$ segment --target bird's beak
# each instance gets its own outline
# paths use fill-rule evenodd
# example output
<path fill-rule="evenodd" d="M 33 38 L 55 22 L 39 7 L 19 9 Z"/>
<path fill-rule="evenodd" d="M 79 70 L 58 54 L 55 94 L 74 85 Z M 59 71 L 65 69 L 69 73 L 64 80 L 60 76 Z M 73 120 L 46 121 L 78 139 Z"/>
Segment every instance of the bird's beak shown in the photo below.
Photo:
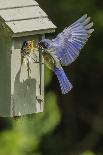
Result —
<path fill-rule="evenodd" d="M 34 48 L 33 41 L 28 41 L 28 49 L 33 49 Z"/>
<path fill-rule="evenodd" d="M 33 41 L 34 43 L 34 41 L 35 40 L 31 41 L 28 41 L 28 46 L 26 47 L 30 50 L 36 50 L 37 52 L 38 48 L 37 45 L 35 48 L 34 45 Z"/>

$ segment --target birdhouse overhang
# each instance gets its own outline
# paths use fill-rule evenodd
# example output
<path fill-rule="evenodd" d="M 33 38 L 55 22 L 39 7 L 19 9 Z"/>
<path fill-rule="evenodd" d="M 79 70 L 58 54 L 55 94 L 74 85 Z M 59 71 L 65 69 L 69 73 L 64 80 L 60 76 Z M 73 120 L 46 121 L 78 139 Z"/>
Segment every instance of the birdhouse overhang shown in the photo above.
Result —
<path fill-rule="evenodd" d="M 4 22 L 7 26 L 11 30 L 13 38 L 14 37 L 18 37 L 31 35 L 42 34 L 55 32 L 56 27 L 48 18 L 47 14 L 40 8 L 38 3 L 36 1 L 32 0 L 4 0 L 0 0 L 0 15 Z"/>

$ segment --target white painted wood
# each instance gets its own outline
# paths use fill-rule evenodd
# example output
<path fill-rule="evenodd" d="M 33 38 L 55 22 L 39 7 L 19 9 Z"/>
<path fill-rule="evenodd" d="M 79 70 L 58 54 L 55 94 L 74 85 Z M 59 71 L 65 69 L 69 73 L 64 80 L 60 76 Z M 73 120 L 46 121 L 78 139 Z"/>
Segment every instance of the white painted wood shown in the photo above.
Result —
<path fill-rule="evenodd" d="M 52 33 L 56 32 L 55 31 L 55 29 L 51 29 L 53 28 L 49 29 L 41 30 L 35 31 L 35 30 L 30 32 L 26 32 L 16 33 L 12 35 L 13 39 L 14 37 L 17 38 L 24 36 L 31 36 L 39 34 Z"/>
<path fill-rule="evenodd" d="M 33 0 L 0 0 L 0 15 L 2 19 L 0 17 L 0 27 L 1 31 L 0 32 L 1 40 L 0 45 L 1 49 L 0 56 L 0 74 L 1 72 L 0 81 L 0 86 L 1 84 L 0 93 L 0 116 L 5 117 L 21 116 L 22 115 L 43 112 L 44 104 L 44 61 L 41 54 L 41 51 L 36 51 L 32 55 L 32 61 L 30 61 L 30 66 L 31 72 L 28 73 L 26 64 L 21 64 L 21 52 L 20 50 L 22 45 L 25 40 L 34 40 L 35 45 L 36 45 L 38 41 L 45 37 L 43 33 L 47 33 L 54 32 L 56 27 L 48 18 L 45 12 L 39 7 L 37 2 Z M 34 58 L 35 62 L 33 60 Z"/>
<path fill-rule="evenodd" d="M 44 60 L 42 55 L 42 51 L 40 49 L 39 54 L 39 63 L 40 77 L 40 91 L 41 105 L 41 109 L 43 112 L 44 106 Z M 45 39 L 45 34 L 44 34 L 40 37 L 40 41 L 43 39 Z M 43 100 L 42 101 L 42 99 L 43 99 Z"/>
<path fill-rule="evenodd" d="M 3 9 L 14 8 L 27 6 L 38 5 L 38 3 L 34 0 L 0 0 L 0 9 Z"/>
<path fill-rule="evenodd" d="M 38 79 L 39 83 L 39 89 L 37 89 L 37 94 L 36 92 L 37 96 L 36 94 L 37 104 L 37 109 L 40 109 L 40 112 L 43 112 L 44 106 L 44 60 L 42 56 L 42 52 L 41 54 L 42 51 L 41 50 L 37 51 L 39 52 L 39 63 L 38 68 L 39 66 L 38 71 L 39 69 L 39 75 Z M 45 35 L 43 35 L 39 37 L 39 42 L 40 40 L 45 38 Z"/>
<path fill-rule="evenodd" d="M 57 27 L 47 18 L 40 18 L 36 19 L 32 19 L 19 21 L 10 22 L 6 22 L 6 23 L 14 33 L 30 32 L 32 31 L 45 30 L 50 29 L 54 29 Z"/>
<path fill-rule="evenodd" d="M 10 35 L 11 35 L 7 28 L 6 30 L 4 27 L 6 26 L 2 27 L 2 22 L 0 19 L 0 117 L 10 117 L 11 100 L 11 75 L 10 77 L 11 67 L 10 63 L 11 59 L 10 60 L 11 56 L 11 51 L 12 39 L 11 40 Z"/>
<path fill-rule="evenodd" d="M 38 3 L 34 0 L 0 0 L 0 15 L 7 25 L 12 31 L 13 33 L 13 37 L 19 37 L 24 36 L 38 34 L 42 34 L 48 32 L 54 32 L 56 28 L 56 27 L 48 18 L 47 14 L 40 8 Z M 16 35 L 17 33 L 17 36 Z"/>
<path fill-rule="evenodd" d="M 20 20 L 29 19 L 38 18 L 47 17 L 47 14 L 38 6 L 33 6 L 31 7 L 26 7 L 20 8 L 16 8 L 4 10 L 0 10 L 0 16 L 6 21 L 13 21 Z"/>
<path fill-rule="evenodd" d="M 32 58 L 29 65 L 31 70 L 29 73 L 29 77 L 28 75 L 27 66 L 24 61 L 21 65 L 21 50 L 15 48 L 18 48 L 20 43 L 21 43 L 25 40 L 32 40 L 33 37 L 35 41 L 34 44 L 37 44 L 39 37 L 40 39 L 39 35 L 37 36 L 31 36 L 31 38 L 29 37 L 26 38 L 24 37 L 20 39 L 16 38 L 13 40 L 14 44 L 13 45 L 11 57 L 11 105 L 10 109 L 11 109 L 10 115 L 11 117 L 15 116 L 19 116 L 27 114 L 37 113 L 39 112 L 43 112 L 44 98 L 44 77 L 42 80 L 42 84 L 41 86 L 40 79 L 40 75 L 44 75 L 44 64 L 42 63 L 40 63 L 40 59 L 39 52 L 40 51 L 36 50 L 31 54 L 31 58 Z M 41 65 L 42 69 L 40 71 L 40 67 Z M 39 72 L 43 71 L 42 72 L 42 73 Z M 18 46 L 17 44 L 18 42 Z"/>
<path fill-rule="evenodd" d="M 12 98 L 11 103 L 11 117 L 16 116 L 20 116 L 22 115 L 36 113 L 41 112 L 41 109 L 39 105 L 40 105 L 36 99 L 36 95 L 37 95 L 40 89 L 39 87 L 40 83 L 40 81 L 38 77 L 40 76 L 39 69 L 39 63 L 34 63 L 33 59 L 32 61 L 31 59 L 30 66 L 31 71 L 28 77 L 27 65 L 24 62 L 21 66 L 21 56 L 20 49 L 16 50 L 16 49 L 12 51 L 11 58 L 11 94 Z"/>

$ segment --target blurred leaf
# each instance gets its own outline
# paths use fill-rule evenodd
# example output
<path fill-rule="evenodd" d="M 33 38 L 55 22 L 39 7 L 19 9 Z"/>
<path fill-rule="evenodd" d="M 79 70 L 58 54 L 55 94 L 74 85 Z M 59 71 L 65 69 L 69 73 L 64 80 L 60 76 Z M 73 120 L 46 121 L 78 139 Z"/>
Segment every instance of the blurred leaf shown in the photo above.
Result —
<path fill-rule="evenodd" d="M 56 103 L 56 97 L 54 93 L 51 92 L 47 94 L 47 95 L 45 98 L 45 109 L 43 113 L 35 114 L 29 118 L 26 116 L 22 118 L 22 117 L 18 119 L 13 121 L 13 129 L 8 131 L 2 132 L 0 135 L 0 155 L 6 155 L 10 153 L 10 155 L 21 155 L 30 154 L 32 155 L 33 152 L 37 152 L 39 144 L 40 141 L 43 135 L 47 133 L 52 131 L 59 122 L 60 120 L 60 115 L 57 104 Z M 37 153 L 35 155 L 39 154 L 41 153 Z"/>
<path fill-rule="evenodd" d="M 100 11 L 96 12 L 94 20 L 95 20 L 95 22 L 96 26 L 101 27 L 102 29 L 103 25 L 103 19 L 102 21 L 103 17 L 103 10 L 98 10 Z M 98 27 L 96 27 L 96 28 L 97 28 Z"/>
<path fill-rule="evenodd" d="M 80 154 L 81 155 L 97 155 L 91 151 L 86 151 Z"/>
<path fill-rule="evenodd" d="M 45 86 L 47 86 L 51 81 L 53 72 L 45 65 L 44 73 L 45 77 L 44 76 Z"/>

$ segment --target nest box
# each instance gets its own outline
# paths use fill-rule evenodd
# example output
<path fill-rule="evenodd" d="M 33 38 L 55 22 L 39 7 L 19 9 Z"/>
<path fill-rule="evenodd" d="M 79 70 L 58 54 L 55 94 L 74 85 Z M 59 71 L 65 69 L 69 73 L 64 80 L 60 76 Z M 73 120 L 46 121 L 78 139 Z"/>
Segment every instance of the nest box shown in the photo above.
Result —
<path fill-rule="evenodd" d="M 21 66 L 21 47 L 24 41 L 33 40 L 34 40 L 34 46 L 43 38 L 45 37 L 45 33 L 49 33 L 54 32 L 56 27 L 55 26 L 48 18 L 47 14 L 41 9 L 36 1 L 32 0 L 0 0 L 0 117 L 8 117 L 21 116 L 26 114 L 30 114 L 34 113 L 43 112 L 44 98 L 44 64 L 42 56 L 40 50 L 38 53 L 37 50 L 33 56 L 34 62 L 33 60 L 30 64 L 30 68 L 31 72 L 30 73 L 28 77 L 28 73 L 27 66 L 23 63 Z"/>

